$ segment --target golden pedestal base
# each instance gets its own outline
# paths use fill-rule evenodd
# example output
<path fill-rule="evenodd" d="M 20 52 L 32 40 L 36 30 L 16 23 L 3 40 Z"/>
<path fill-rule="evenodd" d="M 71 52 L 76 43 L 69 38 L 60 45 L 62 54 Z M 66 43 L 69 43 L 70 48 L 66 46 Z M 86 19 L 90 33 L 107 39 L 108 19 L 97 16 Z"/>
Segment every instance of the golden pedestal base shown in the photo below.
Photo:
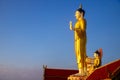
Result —
<path fill-rule="evenodd" d="M 88 76 L 84 76 L 77 74 L 72 74 L 74 75 L 70 75 L 67 80 L 86 80 L 86 77 Z"/>

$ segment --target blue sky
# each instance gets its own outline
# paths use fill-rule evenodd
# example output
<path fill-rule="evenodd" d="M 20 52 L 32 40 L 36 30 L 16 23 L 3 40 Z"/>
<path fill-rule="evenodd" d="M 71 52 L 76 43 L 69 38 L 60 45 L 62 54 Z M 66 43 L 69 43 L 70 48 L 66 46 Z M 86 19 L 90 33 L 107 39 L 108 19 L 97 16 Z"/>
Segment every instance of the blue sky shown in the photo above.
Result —
<path fill-rule="evenodd" d="M 93 1 L 85 0 L 51 0 L 1 0 L 0 3 L 0 66 L 6 67 L 9 68 L 13 67 L 18 68 L 22 68 L 27 69 L 27 68 L 39 70 L 40 68 L 42 71 L 42 66 L 44 65 L 48 65 L 48 67 L 57 68 L 77 69 L 76 64 L 74 52 L 74 39 L 73 32 L 69 30 L 69 21 L 72 20 L 74 24 L 76 20 L 75 21 L 74 13 L 81 3 L 86 12 L 85 17 L 87 21 L 87 55 L 92 57 L 93 56 L 93 52 L 98 49 L 101 48 L 103 49 L 103 64 L 113 61 L 120 58 L 120 35 L 119 37 L 120 31 L 120 0 L 91 0 Z"/>

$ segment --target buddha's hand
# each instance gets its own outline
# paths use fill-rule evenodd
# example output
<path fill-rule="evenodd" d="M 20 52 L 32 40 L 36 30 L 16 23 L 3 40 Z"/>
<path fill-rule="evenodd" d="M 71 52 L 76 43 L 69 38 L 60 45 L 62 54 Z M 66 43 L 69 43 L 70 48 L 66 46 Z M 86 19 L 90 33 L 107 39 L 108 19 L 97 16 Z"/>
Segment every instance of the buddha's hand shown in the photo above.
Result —
<path fill-rule="evenodd" d="M 69 24 L 70 26 L 70 30 L 72 30 L 72 22 L 71 20 Z"/>

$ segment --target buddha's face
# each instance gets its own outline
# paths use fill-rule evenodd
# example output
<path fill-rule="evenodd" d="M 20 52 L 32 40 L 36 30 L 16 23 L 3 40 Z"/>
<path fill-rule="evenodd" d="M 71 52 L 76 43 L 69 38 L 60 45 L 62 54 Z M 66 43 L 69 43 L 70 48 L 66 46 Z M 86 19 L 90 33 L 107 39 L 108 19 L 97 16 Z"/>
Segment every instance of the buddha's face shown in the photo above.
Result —
<path fill-rule="evenodd" d="M 98 57 L 98 54 L 96 53 L 94 53 L 94 57 Z"/>
<path fill-rule="evenodd" d="M 75 14 L 75 16 L 77 20 L 81 17 L 81 13 L 78 11 L 76 11 Z"/>

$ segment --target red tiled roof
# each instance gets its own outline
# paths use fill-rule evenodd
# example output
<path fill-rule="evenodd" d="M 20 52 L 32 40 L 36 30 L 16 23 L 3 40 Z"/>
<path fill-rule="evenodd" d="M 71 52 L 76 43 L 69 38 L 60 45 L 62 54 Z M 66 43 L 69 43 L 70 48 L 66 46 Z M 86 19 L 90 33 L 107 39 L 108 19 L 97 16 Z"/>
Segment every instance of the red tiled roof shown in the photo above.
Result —
<path fill-rule="evenodd" d="M 86 80 L 100 80 L 105 79 L 111 77 L 113 77 L 114 73 L 114 72 L 118 72 L 118 69 L 120 72 L 120 59 L 115 61 L 100 67 L 96 69 L 93 73 L 88 76 Z M 67 77 L 71 75 L 72 74 L 78 73 L 78 70 L 74 70 L 64 69 L 57 69 L 47 68 L 48 67 L 44 68 L 44 80 L 67 80 Z"/>
<path fill-rule="evenodd" d="M 72 74 L 78 73 L 78 70 L 74 70 L 64 69 L 57 69 L 45 68 L 44 73 L 44 80 L 67 80 L 67 77 Z"/>
<path fill-rule="evenodd" d="M 105 79 L 109 77 L 112 77 L 112 73 L 117 69 L 120 67 L 120 59 L 118 60 L 117 60 L 108 64 L 97 69 L 90 75 L 88 76 L 86 80 L 98 80 Z"/>

